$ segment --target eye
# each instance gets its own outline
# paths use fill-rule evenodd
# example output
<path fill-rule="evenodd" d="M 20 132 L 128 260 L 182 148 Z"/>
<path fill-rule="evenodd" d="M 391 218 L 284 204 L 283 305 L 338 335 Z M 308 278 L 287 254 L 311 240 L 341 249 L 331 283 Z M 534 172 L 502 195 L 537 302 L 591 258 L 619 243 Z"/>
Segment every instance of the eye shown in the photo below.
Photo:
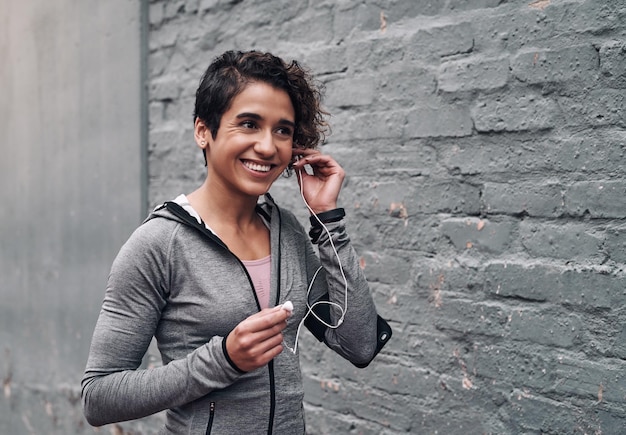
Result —
<path fill-rule="evenodd" d="M 250 120 L 246 120 L 240 123 L 241 126 L 247 129 L 252 129 L 256 128 L 256 123 Z"/>
<path fill-rule="evenodd" d="M 290 139 L 293 135 L 293 131 L 291 128 L 287 127 L 279 127 L 276 129 L 276 133 L 283 136 L 290 137 Z"/>

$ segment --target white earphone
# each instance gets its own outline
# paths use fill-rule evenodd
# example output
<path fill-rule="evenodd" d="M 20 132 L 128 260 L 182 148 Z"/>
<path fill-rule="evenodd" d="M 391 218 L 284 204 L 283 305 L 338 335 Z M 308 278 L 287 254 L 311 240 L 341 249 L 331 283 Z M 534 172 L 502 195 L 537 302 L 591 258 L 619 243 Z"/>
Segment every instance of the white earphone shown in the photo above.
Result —
<path fill-rule="evenodd" d="M 318 274 L 322 270 L 322 266 L 319 266 L 312 278 L 308 286 L 306 297 L 307 312 L 303 317 L 298 327 L 293 348 L 289 346 L 283 341 L 284 346 L 296 355 L 299 335 L 302 326 L 309 315 L 313 315 L 318 321 L 328 328 L 335 329 L 339 327 L 343 322 L 347 312 L 348 300 L 348 286 L 347 279 L 344 272 L 341 261 L 329 230 L 317 216 L 305 199 L 303 191 L 303 182 L 301 173 L 297 170 L 297 174 L 299 178 L 300 194 L 303 201 L 309 211 L 326 233 L 329 239 L 331 246 L 336 258 L 344 283 L 344 306 L 332 301 L 319 301 L 309 306 L 308 298 L 314 282 Z M 335 307 L 340 311 L 341 315 L 336 325 L 331 325 L 321 318 L 314 312 L 314 308 L 320 304 L 324 304 Z M 281 307 L 291 313 L 293 310 L 293 305 L 291 301 L 286 301 Z M 312 174 L 312 170 L 310 167 L 307 173 Z"/>

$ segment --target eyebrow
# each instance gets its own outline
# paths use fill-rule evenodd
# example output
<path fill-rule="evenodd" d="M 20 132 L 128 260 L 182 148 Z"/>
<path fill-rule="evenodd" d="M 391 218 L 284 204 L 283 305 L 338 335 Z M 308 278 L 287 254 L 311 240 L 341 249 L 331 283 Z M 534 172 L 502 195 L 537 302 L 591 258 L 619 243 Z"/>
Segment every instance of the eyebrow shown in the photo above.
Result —
<path fill-rule="evenodd" d="M 250 112 L 245 112 L 237 115 L 236 118 L 239 119 L 245 118 L 249 118 L 257 120 L 261 120 L 264 118 L 258 114 Z M 294 122 L 287 119 L 279 119 L 279 124 L 283 125 L 287 125 L 291 127 L 295 128 L 295 124 Z"/>

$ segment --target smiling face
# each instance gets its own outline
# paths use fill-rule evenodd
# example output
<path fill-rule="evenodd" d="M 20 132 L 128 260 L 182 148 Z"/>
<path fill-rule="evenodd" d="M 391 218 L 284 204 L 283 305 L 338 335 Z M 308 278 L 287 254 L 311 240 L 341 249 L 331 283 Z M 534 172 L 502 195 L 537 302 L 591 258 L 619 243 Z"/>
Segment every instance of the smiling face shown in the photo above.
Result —
<path fill-rule="evenodd" d="M 293 136 L 295 127 L 295 114 L 290 98 L 286 92 L 261 82 L 251 82 L 233 99 L 229 109 L 222 115 L 215 139 L 203 121 L 197 119 L 195 125 L 195 138 L 199 146 L 206 151 L 208 172 L 207 177 L 208 184 L 224 194 L 231 195 L 257 197 L 267 192 L 272 184 L 288 165 L 292 157 Z"/>

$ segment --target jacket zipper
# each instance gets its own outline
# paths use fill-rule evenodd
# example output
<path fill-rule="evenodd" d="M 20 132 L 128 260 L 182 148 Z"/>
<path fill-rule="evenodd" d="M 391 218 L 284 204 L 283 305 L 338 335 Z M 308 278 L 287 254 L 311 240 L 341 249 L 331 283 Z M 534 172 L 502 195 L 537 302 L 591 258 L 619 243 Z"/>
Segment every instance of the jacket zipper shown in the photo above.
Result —
<path fill-rule="evenodd" d="M 233 253 L 228 248 L 219 238 L 187 213 L 180 205 L 174 202 L 168 201 L 162 205 L 186 223 L 197 229 L 203 234 L 230 253 L 239 263 L 247 278 L 259 312 L 261 309 L 259 301 L 255 291 L 253 282 L 242 261 Z M 275 383 L 274 362 L 272 359 L 268 364 L 269 379 L 270 387 L 270 412 L 267 435 L 272 435 L 273 431 L 273 425 L 275 414 L 276 399 L 275 394 Z M 278 262 L 277 291 L 275 305 L 278 305 L 280 298 L 280 285 L 281 279 L 280 268 L 281 260 L 280 251 L 281 233 L 280 229 L 281 219 L 280 210 L 275 205 L 278 217 L 278 251 L 276 255 Z M 211 402 L 210 415 L 209 423 L 207 427 L 207 435 L 210 434 L 210 430 L 213 421 L 215 402 Z"/>
<path fill-rule="evenodd" d="M 210 435 L 214 418 L 215 408 L 215 402 L 211 401 L 213 402 L 210 402 L 210 412 L 208 424 L 207 423 L 206 435 Z"/>
<path fill-rule="evenodd" d="M 268 435 L 272 435 L 273 431 L 273 425 L 275 414 L 276 399 L 275 394 L 275 383 L 274 360 L 271 360 L 268 365 L 270 380 L 270 398 L 271 402 L 269 423 L 268 428 Z M 280 228 L 281 220 L 280 210 L 277 207 L 278 223 L 278 246 L 279 248 L 277 254 L 278 265 L 277 270 L 277 291 L 275 305 L 278 305 L 280 298 L 280 290 L 281 276 L 280 272 L 281 258 L 280 254 L 281 234 Z"/>

